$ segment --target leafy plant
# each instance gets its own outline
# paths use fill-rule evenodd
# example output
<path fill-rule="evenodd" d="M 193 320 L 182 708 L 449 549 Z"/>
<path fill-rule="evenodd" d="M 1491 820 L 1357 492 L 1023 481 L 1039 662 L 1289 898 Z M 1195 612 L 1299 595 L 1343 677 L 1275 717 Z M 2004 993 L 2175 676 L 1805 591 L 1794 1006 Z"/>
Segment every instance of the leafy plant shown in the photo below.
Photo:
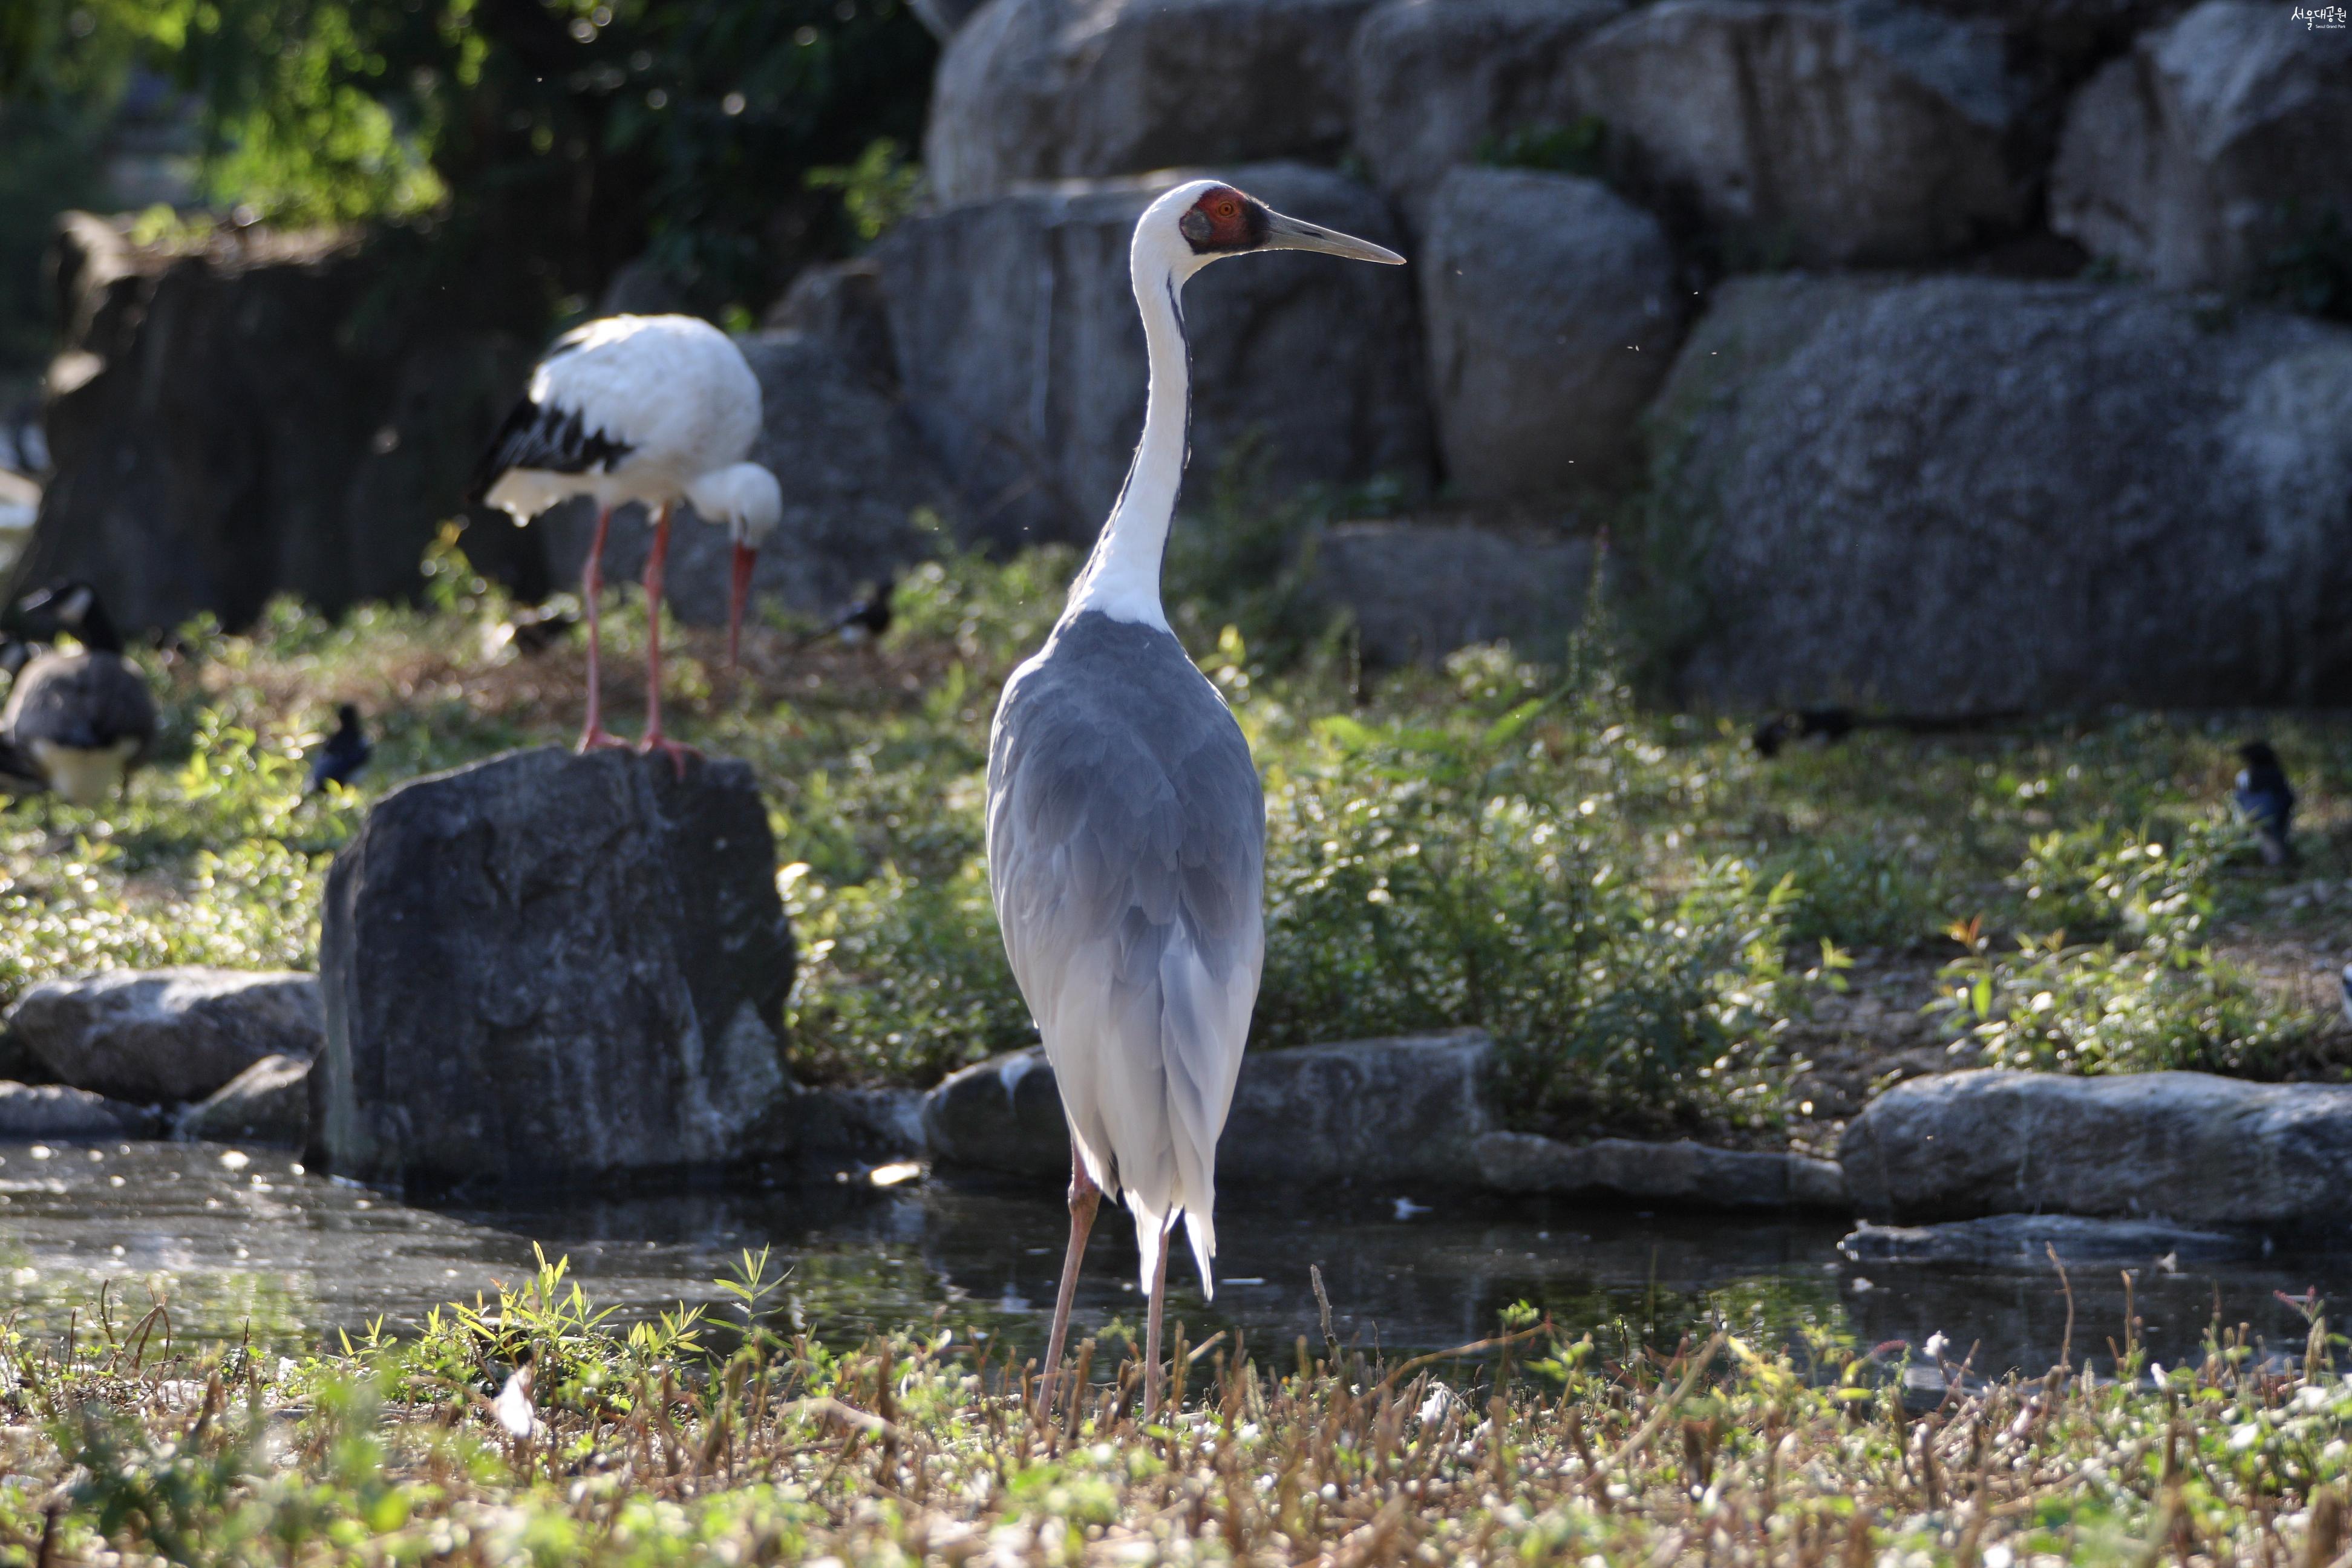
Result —
<path fill-rule="evenodd" d="M 1599 116 L 1584 115 L 1564 125 L 1537 124 L 1483 138 L 1475 151 L 1476 162 L 1496 166 L 1529 168 L 1593 178 L 1604 177 L 1607 164 L 1608 129 Z"/>

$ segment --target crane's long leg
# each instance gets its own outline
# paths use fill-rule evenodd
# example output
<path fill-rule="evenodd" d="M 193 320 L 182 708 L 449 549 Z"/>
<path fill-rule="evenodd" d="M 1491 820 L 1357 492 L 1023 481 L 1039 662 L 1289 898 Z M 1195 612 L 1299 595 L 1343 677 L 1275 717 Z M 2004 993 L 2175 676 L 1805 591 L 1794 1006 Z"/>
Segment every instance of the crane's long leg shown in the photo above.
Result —
<path fill-rule="evenodd" d="M 661 614 L 667 554 L 671 527 L 671 510 L 666 503 L 656 513 L 654 539 L 646 560 L 643 582 L 648 624 L 647 724 L 641 746 L 648 753 L 657 750 L 668 754 L 681 781 L 685 776 L 687 756 L 696 754 L 693 748 L 666 738 L 661 717 Z"/>
<path fill-rule="evenodd" d="M 611 507 L 600 505 L 596 525 L 583 572 L 582 597 L 588 622 L 588 649 L 586 673 L 586 715 L 579 750 L 583 752 L 601 746 L 614 746 L 625 743 L 604 730 L 601 719 L 599 599 L 602 586 L 601 560 L 610 523 Z"/>
<path fill-rule="evenodd" d="M 1158 1417 L 1160 1385 L 1160 1347 L 1167 1271 L 1172 1239 L 1172 1226 L 1163 1223 L 1159 1254 L 1149 1297 L 1144 1376 L 1144 1421 L 1148 1425 Z"/>
<path fill-rule="evenodd" d="M 1074 1139 L 1072 1148 L 1072 1177 L 1068 1191 L 1070 1235 L 1057 1295 L 1039 1398 L 1039 1417 L 1049 1415 L 1054 1406 L 1054 1393 L 1058 1382 L 1076 1286 L 1089 1233 L 1101 1196 L 1100 1190 L 1088 1175 Z"/>

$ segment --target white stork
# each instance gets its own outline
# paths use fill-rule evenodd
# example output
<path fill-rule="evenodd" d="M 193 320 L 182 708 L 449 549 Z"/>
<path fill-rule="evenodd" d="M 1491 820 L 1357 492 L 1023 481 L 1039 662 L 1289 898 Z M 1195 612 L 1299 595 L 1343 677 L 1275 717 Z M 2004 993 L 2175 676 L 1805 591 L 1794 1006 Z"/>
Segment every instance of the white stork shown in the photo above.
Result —
<path fill-rule="evenodd" d="M 590 321 L 558 339 L 535 371 L 526 396 L 511 412 L 478 467 L 468 497 L 507 511 L 520 524 L 572 496 L 593 496 L 600 510 L 581 586 L 590 633 L 586 721 L 580 749 L 622 744 L 601 725 L 598 598 L 602 553 L 613 509 L 635 500 L 653 511 L 656 533 L 643 574 L 649 625 L 646 751 L 665 750 L 682 771 L 686 748 L 665 738 L 661 716 L 660 605 L 672 505 L 684 499 L 705 519 L 727 526 L 733 543 L 728 659 L 734 664 L 756 550 L 782 516 L 782 488 L 768 468 L 746 459 L 761 425 L 761 387 L 740 352 L 722 331 L 699 318 L 621 315 Z"/>

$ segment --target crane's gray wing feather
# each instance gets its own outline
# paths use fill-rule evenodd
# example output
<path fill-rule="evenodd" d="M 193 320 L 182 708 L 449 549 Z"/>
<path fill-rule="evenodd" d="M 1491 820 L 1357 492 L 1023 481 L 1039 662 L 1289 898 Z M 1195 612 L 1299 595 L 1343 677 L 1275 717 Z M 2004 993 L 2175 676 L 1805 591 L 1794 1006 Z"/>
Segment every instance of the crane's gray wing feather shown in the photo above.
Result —
<path fill-rule="evenodd" d="M 1216 1141 L 1229 1108 L 1263 961 L 1264 797 L 1246 745 L 1230 711 L 1168 632 L 1087 613 L 1068 621 L 1006 687 L 991 742 L 988 830 L 992 883 L 1009 959 L 1042 1033 L 1082 1155 L 1108 1192 L 1126 1190 L 1139 1216 L 1183 1207 L 1207 1278 Z"/>

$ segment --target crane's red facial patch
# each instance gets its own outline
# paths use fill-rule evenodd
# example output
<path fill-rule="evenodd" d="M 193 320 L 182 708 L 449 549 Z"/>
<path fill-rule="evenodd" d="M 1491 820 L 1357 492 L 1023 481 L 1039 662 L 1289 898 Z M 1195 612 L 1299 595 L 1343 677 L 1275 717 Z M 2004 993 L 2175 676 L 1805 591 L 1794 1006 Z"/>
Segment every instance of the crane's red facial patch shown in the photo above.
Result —
<path fill-rule="evenodd" d="M 1178 226 L 1197 255 L 1251 249 L 1264 243 L 1267 231 L 1267 216 L 1263 205 L 1230 186 L 1219 185 L 1208 189 L 1183 215 Z"/>

